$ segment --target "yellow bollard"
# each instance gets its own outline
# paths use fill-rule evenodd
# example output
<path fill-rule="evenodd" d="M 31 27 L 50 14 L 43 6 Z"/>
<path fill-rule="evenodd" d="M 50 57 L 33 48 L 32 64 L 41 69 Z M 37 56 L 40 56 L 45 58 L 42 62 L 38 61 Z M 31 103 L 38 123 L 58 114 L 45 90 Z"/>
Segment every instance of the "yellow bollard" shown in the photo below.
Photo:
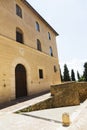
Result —
<path fill-rule="evenodd" d="M 62 118 L 62 122 L 63 126 L 64 126 L 68 127 L 70 124 L 70 118 L 68 113 L 63 113 Z"/>

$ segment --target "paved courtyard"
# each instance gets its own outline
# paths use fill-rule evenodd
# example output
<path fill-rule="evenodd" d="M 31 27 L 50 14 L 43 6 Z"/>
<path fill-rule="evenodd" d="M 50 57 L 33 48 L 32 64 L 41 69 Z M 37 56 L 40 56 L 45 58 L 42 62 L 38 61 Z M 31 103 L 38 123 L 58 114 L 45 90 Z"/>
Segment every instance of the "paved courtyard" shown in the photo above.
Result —
<path fill-rule="evenodd" d="M 0 110 L 0 130 L 87 130 L 87 99 L 85 102 L 78 106 L 67 107 L 51 109 L 44 110 L 31 112 L 27 113 L 20 114 L 16 114 L 14 113 L 15 111 L 28 106 L 36 103 L 40 101 L 42 101 L 50 97 L 50 94 L 45 94 L 45 95 L 32 99 L 28 101 L 22 102 L 24 103 L 19 103 L 15 105 L 8 107 L 4 109 Z M 70 116 L 71 124 L 69 127 L 63 127 L 62 124 L 62 115 L 64 112 L 68 112 Z"/>

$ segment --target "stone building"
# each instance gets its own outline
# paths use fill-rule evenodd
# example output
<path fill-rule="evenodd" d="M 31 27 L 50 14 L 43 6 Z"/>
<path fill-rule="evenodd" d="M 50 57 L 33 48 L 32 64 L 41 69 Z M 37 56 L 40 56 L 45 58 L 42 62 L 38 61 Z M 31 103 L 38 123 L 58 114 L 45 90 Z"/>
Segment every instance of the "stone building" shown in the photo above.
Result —
<path fill-rule="evenodd" d="M 29 96 L 49 89 L 51 84 L 52 85 L 57 84 L 61 82 L 60 79 L 60 74 L 58 58 L 56 43 L 56 37 L 58 34 L 38 13 L 26 0 L 0 0 L 0 103 L 7 101 L 9 101 L 20 97 Z"/>

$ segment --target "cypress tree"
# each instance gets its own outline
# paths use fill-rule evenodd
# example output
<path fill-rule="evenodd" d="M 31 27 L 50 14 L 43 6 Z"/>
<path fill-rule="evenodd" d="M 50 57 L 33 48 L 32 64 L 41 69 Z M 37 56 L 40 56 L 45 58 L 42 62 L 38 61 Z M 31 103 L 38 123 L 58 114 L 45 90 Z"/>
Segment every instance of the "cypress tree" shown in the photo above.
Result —
<path fill-rule="evenodd" d="M 80 79 L 80 75 L 78 71 L 77 70 L 77 74 L 78 82 Z"/>
<path fill-rule="evenodd" d="M 63 78 L 64 81 L 70 81 L 69 71 L 67 65 L 65 63 L 64 67 Z"/>
<path fill-rule="evenodd" d="M 85 81 L 87 81 L 87 61 L 84 65 L 84 69 L 83 76 Z"/>
<path fill-rule="evenodd" d="M 76 81 L 75 76 L 74 70 L 72 68 L 71 73 L 71 79 L 72 81 Z"/>

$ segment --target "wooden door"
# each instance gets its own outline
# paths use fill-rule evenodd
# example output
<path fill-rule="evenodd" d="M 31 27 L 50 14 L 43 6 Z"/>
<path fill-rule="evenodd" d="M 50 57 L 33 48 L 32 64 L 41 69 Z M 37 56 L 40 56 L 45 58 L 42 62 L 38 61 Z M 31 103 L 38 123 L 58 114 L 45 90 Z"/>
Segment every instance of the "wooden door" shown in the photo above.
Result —
<path fill-rule="evenodd" d="M 27 96 L 27 87 L 26 74 L 26 70 L 24 66 L 20 64 L 18 64 L 15 69 L 15 78 L 16 92 L 16 98 Z"/>

